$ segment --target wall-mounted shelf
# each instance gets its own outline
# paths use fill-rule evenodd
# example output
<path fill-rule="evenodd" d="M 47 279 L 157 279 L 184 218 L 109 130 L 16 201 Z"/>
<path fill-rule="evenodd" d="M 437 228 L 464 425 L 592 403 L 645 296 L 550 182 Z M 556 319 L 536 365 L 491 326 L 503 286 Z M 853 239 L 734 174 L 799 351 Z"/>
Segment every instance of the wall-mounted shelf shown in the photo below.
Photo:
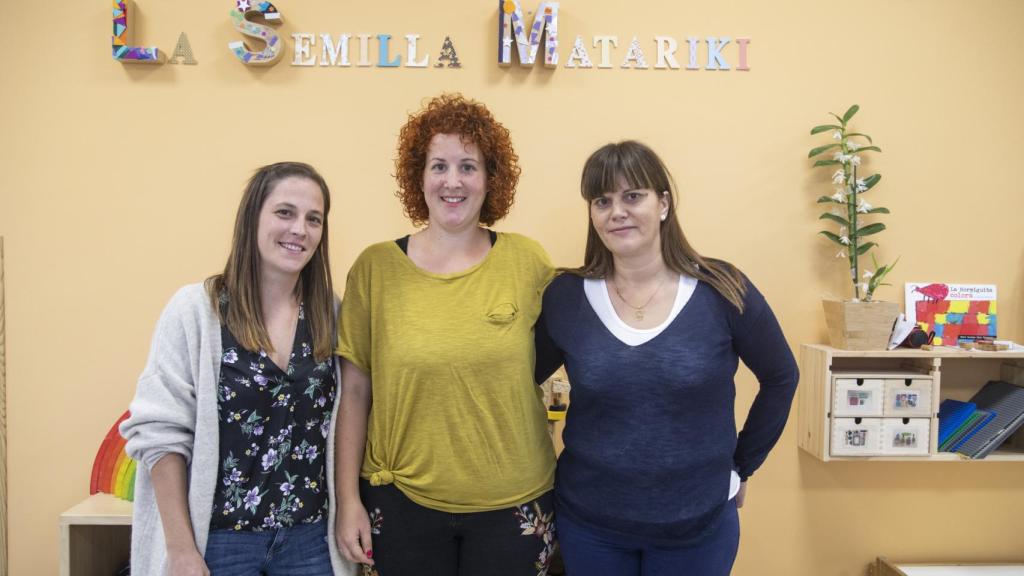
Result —
<path fill-rule="evenodd" d="M 801 379 L 798 391 L 798 446 L 822 461 L 843 460 L 870 461 L 970 461 L 975 462 L 1024 461 L 1024 432 L 1020 432 L 983 460 L 971 460 L 955 453 L 937 452 L 938 407 L 942 400 L 948 398 L 966 401 L 989 380 L 1002 380 L 1024 386 L 1024 352 L 1008 352 L 959 351 L 955 349 L 930 350 L 898 349 L 890 351 L 846 351 L 827 346 L 806 344 L 801 347 Z M 888 373 L 903 375 L 915 374 L 931 381 L 930 409 L 927 417 L 931 421 L 927 453 L 923 455 L 834 456 L 831 444 L 832 439 L 835 378 L 841 375 L 878 375 L 883 378 Z"/>

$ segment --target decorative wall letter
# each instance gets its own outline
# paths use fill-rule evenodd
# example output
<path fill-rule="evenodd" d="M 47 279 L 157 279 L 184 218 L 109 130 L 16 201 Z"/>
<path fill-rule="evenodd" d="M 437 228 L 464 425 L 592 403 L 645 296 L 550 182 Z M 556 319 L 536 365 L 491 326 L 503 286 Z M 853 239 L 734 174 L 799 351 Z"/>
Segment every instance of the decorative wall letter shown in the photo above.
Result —
<path fill-rule="evenodd" d="M 349 41 L 351 37 L 349 34 L 341 34 L 336 45 L 330 34 L 325 33 L 321 35 L 322 47 L 322 53 L 320 63 L 321 66 L 350 66 L 349 55 Z"/>
<path fill-rule="evenodd" d="M 389 60 L 389 44 L 392 36 L 389 34 L 377 34 L 378 44 L 378 67 L 399 67 L 401 64 L 401 55 L 397 55 L 393 60 Z"/>
<path fill-rule="evenodd" d="M 444 66 L 443 62 L 448 61 L 447 67 L 451 68 L 461 68 L 461 64 L 454 46 L 449 36 L 446 36 L 443 43 L 437 63 L 435 63 L 435 67 L 439 68 Z"/>
<path fill-rule="evenodd" d="M 535 61 L 542 36 L 546 30 L 546 38 L 544 54 L 544 62 L 546 67 L 556 67 L 558 62 L 558 54 L 557 19 L 559 6 L 558 2 L 544 1 L 539 6 L 527 40 L 524 30 L 525 19 L 523 17 L 519 0 L 499 0 L 499 38 L 498 63 L 505 66 L 512 64 L 512 43 L 516 44 L 520 64 L 525 67 L 532 66 Z"/>
<path fill-rule="evenodd" d="M 748 38 L 737 38 L 736 42 L 739 48 L 739 64 L 736 70 L 741 71 L 749 71 L 750 69 L 747 62 L 747 49 L 750 39 Z"/>
<path fill-rule="evenodd" d="M 370 34 L 360 34 L 357 36 L 359 39 L 360 53 L 360 57 L 357 65 L 361 67 L 367 67 L 371 66 L 369 59 L 369 42 Z"/>
<path fill-rule="evenodd" d="M 648 68 L 644 55 L 637 37 L 634 36 L 631 41 L 627 54 L 621 66 L 623 68 L 629 68 L 634 67 L 630 63 L 635 61 L 635 68 L 642 69 Z"/>
<path fill-rule="evenodd" d="M 113 19 L 112 54 L 114 59 L 124 63 L 162 64 L 164 60 L 164 54 L 156 47 L 140 47 L 130 46 L 130 33 L 128 18 L 130 0 L 113 0 Z"/>
<path fill-rule="evenodd" d="M 655 66 L 656 69 L 666 69 L 664 68 L 678 69 L 679 65 L 674 55 L 678 47 L 676 40 L 672 37 L 664 36 L 656 36 L 655 40 L 657 44 L 657 62 Z"/>
<path fill-rule="evenodd" d="M 706 70 L 730 70 L 730 67 L 722 56 L 721 51 L 730 41 L 730 37 L 723 37 L 719 39 L 715 37 L 707 37 L 706 41 L 708 46 L 708 58 Z"/>
<path fill-rule="evenodd" d="M 244 41 L 236 41 L 228 44 L 229 48 L 243 64 L 256 66 L 267 66 L 276 64 L 283 52 L 283 45 L 279 37 L 270 26 L 255 23 L 248 20 L 249 16 L 261 15 L 267 23 L 281 23 L 281 16 L 275 6 L 269 2 L 250 2 L 250 0 L 236 0 L 236 7 L 230 14 L 234 22 L 235 28 L 244 35 L 263 41 L 266 45 L 262 51 L 253 51 L 248 48 Z"/>
<path fill-rule="evenodd" d="M 617 36 L 594 36 L 593 45 L 596 48 L 600 43 L 601 47 L 601 60 L 597 67 L 600 68 L 611 68 L 610 57 L 609 44 L 615 47 L 618 45 Z"/>
<path fill-rule="evenodd" d="M 416 61 L 417 53 L 417 41 L 419 37 L 419 34 L 408 34 L 404 36 L 407 40 L 407 59 L 405 65 L 407 67 L 426 67 L 429 59 L 429 55 L 425 54 L 419 62 Z"/>
<path fill-rule="evenodd" d="M 572 51 L 565 65 L 568 68 L 573 68 L 577 67 L 576 61 L 579 61 L 579 68 L 591 68 L 593 66 L 588 53 L 582 41 L 582 36 L 578 35 L 575 40 Z"/>
<path fill-rule="evenodd" d="M 697 61 L 698 54 L 699 38 L 690 36 L 687 40 L 689 47 L 689 57 L 687 70 L 698 70 L 699 68 Z"/>
<path fill-rule="evenodd" d="M 195 65 L 198 63 L 195 59 L 187 36 L 183 31 L 180 35 L 172 55 L 168 62 L 170 64 L 179 64 L 181 59 L 183 58 L 186 65 Z"/>
<path fill-rule="evenodd" d="M 315 45 L 316 37 L 310 33 L 293 33 L 292 37 L 294 41 L 294 52 L 292 66 L 316 66 L 316 57 L 311 54 L 311 48 Z"/>

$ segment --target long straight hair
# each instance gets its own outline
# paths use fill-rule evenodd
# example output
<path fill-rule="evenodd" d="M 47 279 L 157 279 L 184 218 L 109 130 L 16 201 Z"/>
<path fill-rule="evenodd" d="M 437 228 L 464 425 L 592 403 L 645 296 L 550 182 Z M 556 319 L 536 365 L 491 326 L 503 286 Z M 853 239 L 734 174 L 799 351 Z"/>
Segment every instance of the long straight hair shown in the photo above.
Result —
<path fill-rule="evenodd" d="M 660 228 L 660 241 L 662 257 L 667 267 L 674 272 L 687 275 L 707 283 L 742 313 L 747 286 L 745 278 L 735 267 L 726 262 L 701 256 L 687 241 L 676 216 L 674 179 L 660 158 L 648 147 L 640 142 L 629 140 L 607 144 L 596 151 L 586 160 L 581 179 L 581 195 L 588 203 L 588 215 L 590 202 L 617 188 L 620 177 L 631 188 L 652 190 L 659 194 L 667 191 L 668 213 Z M 570 273 L 589 278 L 606 278 L 614 273 L 614 258 L 597 233 L 592 220 L 588 218 L 588 232 L 583 267 L 564 270 Z"/>
<path fill-rule="evenodd" d="M 316 361 L 323 361 L 332 355 L 335 329 L 334 314 L 334 295 L 329 260 L 328 216 L 330 208 L 330 193 L 325 180 L 311 165 L 298 162 L 281 162 L 259 168 L 249 180 L 237 211 L 230 254 L 223 272 L 206 279 L 205 286 L 212 305 L 220 320 L 245 349 L 254 352 L 258 350 L 274 351 L 264 323 L 261 298 L 261 260 L 258 247 L 258 230 L 260 213 L 267 198 L 278 182 L 289 177 L 307 178 L 318 185 L 323 195 L 324 210 L 321 237 L 312 257 L 301 271 L 294 294 L 302 302 L 313 340 L 313 354 Z M 227 299 L 226 312 L 221 309 L 221 298 Z"/>

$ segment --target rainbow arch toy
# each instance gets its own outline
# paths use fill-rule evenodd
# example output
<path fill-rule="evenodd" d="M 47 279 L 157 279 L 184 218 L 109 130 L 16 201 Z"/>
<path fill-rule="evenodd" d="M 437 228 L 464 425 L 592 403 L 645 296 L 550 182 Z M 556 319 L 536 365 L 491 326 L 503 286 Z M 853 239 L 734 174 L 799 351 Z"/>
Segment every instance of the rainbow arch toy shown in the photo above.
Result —
<path fill-rule="evenodd" d="M 129 501 L 133 501 L 136 469 L 136 461 L 130 458 L 125 451 L 126 440 L 119 434 L 119 425 L 131 415 L 127 410 L 111 427 L 97 452 L 93 465 L 91 477 L 90 494 L 95 494 L 101 492 L 111 494 L 118 498 Z"/>

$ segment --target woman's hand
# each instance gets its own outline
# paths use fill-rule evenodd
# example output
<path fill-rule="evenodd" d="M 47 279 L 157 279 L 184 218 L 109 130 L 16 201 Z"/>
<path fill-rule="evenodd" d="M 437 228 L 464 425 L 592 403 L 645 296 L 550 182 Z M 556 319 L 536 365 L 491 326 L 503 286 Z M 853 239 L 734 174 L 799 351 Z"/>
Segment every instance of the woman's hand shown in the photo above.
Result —
<path fill-rule="evenodd" d="M 192 551 L 173 552 L 168 550 L 168 576 L 210 576 L 210 572 L 207 567 L 202 557 L 193 546 Z"/>
<path fill-rule="evenodd" d="M 336 536 L 338 549 L 347 560 L 357 563 L 373 565 L 372 554 L 372 541 L 371 530 L 368 515 L 362 503 L 357 500 L 342 503 L 336 521 Z"/>

